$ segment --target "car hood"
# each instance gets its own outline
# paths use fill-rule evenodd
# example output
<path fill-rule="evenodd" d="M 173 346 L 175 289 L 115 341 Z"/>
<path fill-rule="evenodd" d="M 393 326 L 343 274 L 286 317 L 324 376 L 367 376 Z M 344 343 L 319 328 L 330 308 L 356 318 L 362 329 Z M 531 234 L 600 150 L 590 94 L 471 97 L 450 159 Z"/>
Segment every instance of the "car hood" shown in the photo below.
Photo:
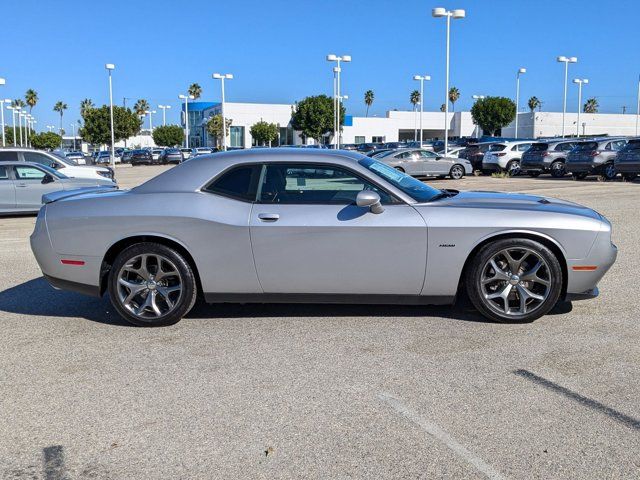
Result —
<path fill-rule="evenodd" d="M 603 217 L 595 211 L 587 207 L 571 202 L 554 198 L 527 194 L 484 191 L 461 191 L 457 195 L 440 199 L 429 203 L 433 205 L 467 208 L 498 209 L 524 211 L 543 211 L 556 213 L 576 215 L 601 220 Z"/>

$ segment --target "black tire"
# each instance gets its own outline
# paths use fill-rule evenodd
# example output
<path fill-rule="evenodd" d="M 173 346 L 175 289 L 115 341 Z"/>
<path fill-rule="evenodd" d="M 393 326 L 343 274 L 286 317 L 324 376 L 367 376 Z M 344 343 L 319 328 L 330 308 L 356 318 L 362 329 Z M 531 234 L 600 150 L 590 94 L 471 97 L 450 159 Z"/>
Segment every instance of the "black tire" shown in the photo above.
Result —
<path fill-rule="evenodd" d="M 528 170 L 527 175 L 532 178 L 536 178 L 540 176 L 542 172 L 538 171 L 529 171 Z"/>
<path fill-rule="evenodd" d="M 472 260 L 465 273 L 464 284 L 469 298 L 477 310 L 487 318 L 500 323 L 529 323 L 548 313 L 556 304 L 560 297 L 563 281 L 563 273 L 559 260 L 551 250 L 539 242 L 523 238 L 495 240 L 482 247 Z M 524 313 L 508 313 L 502 312 L 496 307 L 498 300 L 494 301 L 486 298 L 482 290 L 482 283 L 484 271 L 492 268 L 489 262 L 502 252 L 506 250 L 518 252 L 518 249 L 526 250 L 530 256 L 523 256 L 519 267 L 525 270 L 531 268 L 530 260 L 543 259 L 546 263 L 538 272 L 547 276 L 546 280 L 549 284 L 540 296 L 544 298 L 528 313 L 524 307 Z M 511 301 L 520 306 L 520 286 L 530 289 L 538 288 L 523 280 L 519 281 L 509 272 L 510 279 L 503 284 L 497 283 L 495 291 L 505 290 L 511 284 L 505 309 L 510 309 Z M 517 276 L 524 276 L 524 271 L 518 271 Z M 487 283 L 484 288 L 490 288 Z M 512 285 L 512 280 L 517 283 Z"/>
<path fill-rule="evenodd" d="M 512 160 L 507 164 L 506 169 L 507 172 L 510 177 L 518 176 L 521 172 L 520 165 L 520 161 L 516 159 L 517 160 Z"/>
<path fill-rule="evenodd" d="M 622 174 L 622 176 L 623 180 L 627 182 L 631 182 L 637 178 L 637 174 L 633 173 L 624 173 L 626 174 Z"/>
<path fill-rule="evenodd" d="M 601 181 L 610 181 L 614 179 L 617 175 L 617 173 L 615 169 L 615 165 L 612 163 L 608 163 L 606 164 L 605 164 L 601 172 L 598 176 L 598 180 Z"/>
<path fill-rule="evenodd" d="M 458 180 L 464 177 L 465 173 L 464 167 L 463 166 L 459 164 L 454 164 L 451 168 L 449 175 L 451 179 Z"/>
<path fill-rule="evenodd" d="M 566 171 L 565 164 L 562 160 L 557 160 L 552 163 L 550 170 L 552 177 L 557 178 L 561 178 L 565 176 L 566 175 Z"/>
<path fill-rule="evenodd" d="M 127 321 L 137 326 L 154 327 L 173 325 L 182 319 L 192 308 L 196 300 L 198 290 L 195 275 L 190 265 L 182 255 L 173 249 L 158 243 L 145 242 L 133 245 L 123 250 L 116 258 L 110 271 L 108 281 L 108 289 L 111 302 L 118 313 Z M 149 289 L 149 281 L 145 282 L 141 276 L 139 282 L 130 282 L 140 285 L 146 284 L 147 288 L 140 291 L 132 300 L 142 302 L 151 294 L 151 290 L 158 290 L 154 295 L 154 311 L 157 307 L 162 314 L 152 317 L 144 317 L 144 307 L 141 315 L 137 315 L 131 310 L 125 306 L 120 294 L 126 291 L 131 294 L 131 290 L 118 290 L 121 271 L 126 264 L 137 257 L 146 254 L 161 258 L 177 271 L 177 275 L 171 275 L 174 279 L 178 279 L 182 288 L 178 295 L 171 298 L 172 308 L 162 295 L 159 301 L 160 305 L 156 305 L 155 300 L 161 287 L 166 288 L 170 285 L 162 285 L 163 281 L 153 282 L 153 275 L 151 279 L 153 285 Z M 160 306 L 166 307 L 167 311 L 163 313 Z M 153 271 L 153 265 L 148 269 Z M 157 276 L 158 269 L 154 272 Z"/>
<path fill-rule="evenodd" d="M 403 173 L 405 173 L 405 170 L 401 167 L 395 166 L 397 167 L 393 167 L 397 170 Z"/>
<path fill-rule="evenodd" d="M 588 174 L 586 173 L 572 173 L 571 176 L 572 176 L 572 180 L 576 181 L 578 180 L 582 180 L 586 178 Z"/>

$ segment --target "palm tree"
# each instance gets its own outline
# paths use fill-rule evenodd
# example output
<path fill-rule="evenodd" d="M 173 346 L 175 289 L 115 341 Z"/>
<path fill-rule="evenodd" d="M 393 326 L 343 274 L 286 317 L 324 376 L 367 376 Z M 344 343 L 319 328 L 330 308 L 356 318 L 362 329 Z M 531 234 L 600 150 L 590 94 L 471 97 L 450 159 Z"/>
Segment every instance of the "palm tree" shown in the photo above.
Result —
<path fill-rule="evenodd" d="M 417 90 L 415 90 L 411 92 L 410 97 L 410 102 L 413 106 L 413 110 L 415 111 L 418 103 L 420 103 L 421 99 L 420 92 Z"/>
<path fill-rule="evenodd" d="M 28 89 L 25 94 L 25 99 L 26 103 L 29 107 L 29 111 L 30 113 L 37 103 L 39 99 L 36 91 L 32 89 Z"/>
<path fill-rule="evenodd" d="M 202 89 L 200 85 L 196 83 L 194 83 L 190 85 L 188 89 L 188 93 L 194 97 L 194 99 L 196 99 L 200 98 L 202 93 Z"/>
<path fill-rule="evenodd" d="M 529 106 L 531 112 L 534 112 L 536 108 L 540 108 L 542 104 L 542 102 L 535 96 L 533 96 L 529 98 L 528 103 L 528 108 Z"/>
<path fill-rule="evenodd" d="M 460 97 L 460 93 L 457 87 L 451 87 L 449 91 L 448 98 L 452 105 L 452 111 L 455 111 L 455 103 Z"/>
<path fill-rule="evenodd" d="M 20 109 L 25 107 L 26 105 L 26 103 L 21 99 L 16 99 L 12 101 L 12 106 L 15 107 L 20 108 Z"/>
<path fill-rule="evenodd" d="M 91 109 L 95 108 L 95 106 L 91 99 L 87 98 L 86 98 L 80 102 L 80 112 L 82 117 L 84 118 L 86 112 Z"/>
<path fill-rule="evenodd" d="M 368 117 L 368 111 L 374 100 L 374 92 L 371 90 L 367 90 L 364 95 L 364 101 L 367 107 L 366 113 L 366 117 Z"/>
<path fill-rule="evenodd" d="M 597 113 L 598 111 L 599 104 L 597 100 L 597 99 L 592 97 L 587 100 L 583 107 L 584 114 L 585 113 Z"/>
<path fill-rule="evenodd" d="M 150 108 L 150 106 L 147 100 L 143 99 L 138 99 L 134 106 L 134 111 L 137 115 L 142 116 L 146 114 L 146 113 Z"/>
<path fill-rule="evenodd" d="M 61 115 L 60 116 L 60 129 L 61 133 L 63 131 L 62 127 L 63 121 L 63 117 L 64 111 L 68 108 L 67 104 L 61 101 L 58 101 L 54 106 L 53 110 Z"/>

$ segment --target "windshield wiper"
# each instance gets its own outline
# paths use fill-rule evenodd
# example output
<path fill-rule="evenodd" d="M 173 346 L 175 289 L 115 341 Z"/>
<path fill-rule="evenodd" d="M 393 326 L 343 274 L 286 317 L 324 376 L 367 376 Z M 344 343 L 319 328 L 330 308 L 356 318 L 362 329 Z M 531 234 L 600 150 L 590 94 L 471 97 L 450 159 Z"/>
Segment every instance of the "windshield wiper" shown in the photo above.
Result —
<path fill-rule="evenodd" d="M 443 198 L 447 198 L 455 196 L 459 193 L 459 191 L 454 189 L 442 189 L 441 188 L 440 193 L 437 194 L 428 201 L 434 201 Z"/>

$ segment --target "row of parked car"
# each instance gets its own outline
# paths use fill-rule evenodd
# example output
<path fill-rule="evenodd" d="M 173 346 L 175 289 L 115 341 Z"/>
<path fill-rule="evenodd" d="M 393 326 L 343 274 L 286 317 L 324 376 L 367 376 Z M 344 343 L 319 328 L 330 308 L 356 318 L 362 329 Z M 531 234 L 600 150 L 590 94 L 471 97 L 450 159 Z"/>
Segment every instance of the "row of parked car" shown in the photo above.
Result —
<path fill-rule="evenodd" d="M 133 165 L 145 165 L 158 164 L 179 163 L 193 157 L 214 152 L 217 149 L 209 147 L 185 148 L 159 147 L 149 147 L 138 149 L 131 149 L 119 148 L 115 149 L 115 163 L 130 163 Z M 111 160 L 111 154 L 110 150 L 101 150 L 92 153 L 90 162 L 96 164 L 109 164 Z M 66 157 L 74 156 L 78 153 L 82 156 L 81 152 L 63 152 Z"/>

